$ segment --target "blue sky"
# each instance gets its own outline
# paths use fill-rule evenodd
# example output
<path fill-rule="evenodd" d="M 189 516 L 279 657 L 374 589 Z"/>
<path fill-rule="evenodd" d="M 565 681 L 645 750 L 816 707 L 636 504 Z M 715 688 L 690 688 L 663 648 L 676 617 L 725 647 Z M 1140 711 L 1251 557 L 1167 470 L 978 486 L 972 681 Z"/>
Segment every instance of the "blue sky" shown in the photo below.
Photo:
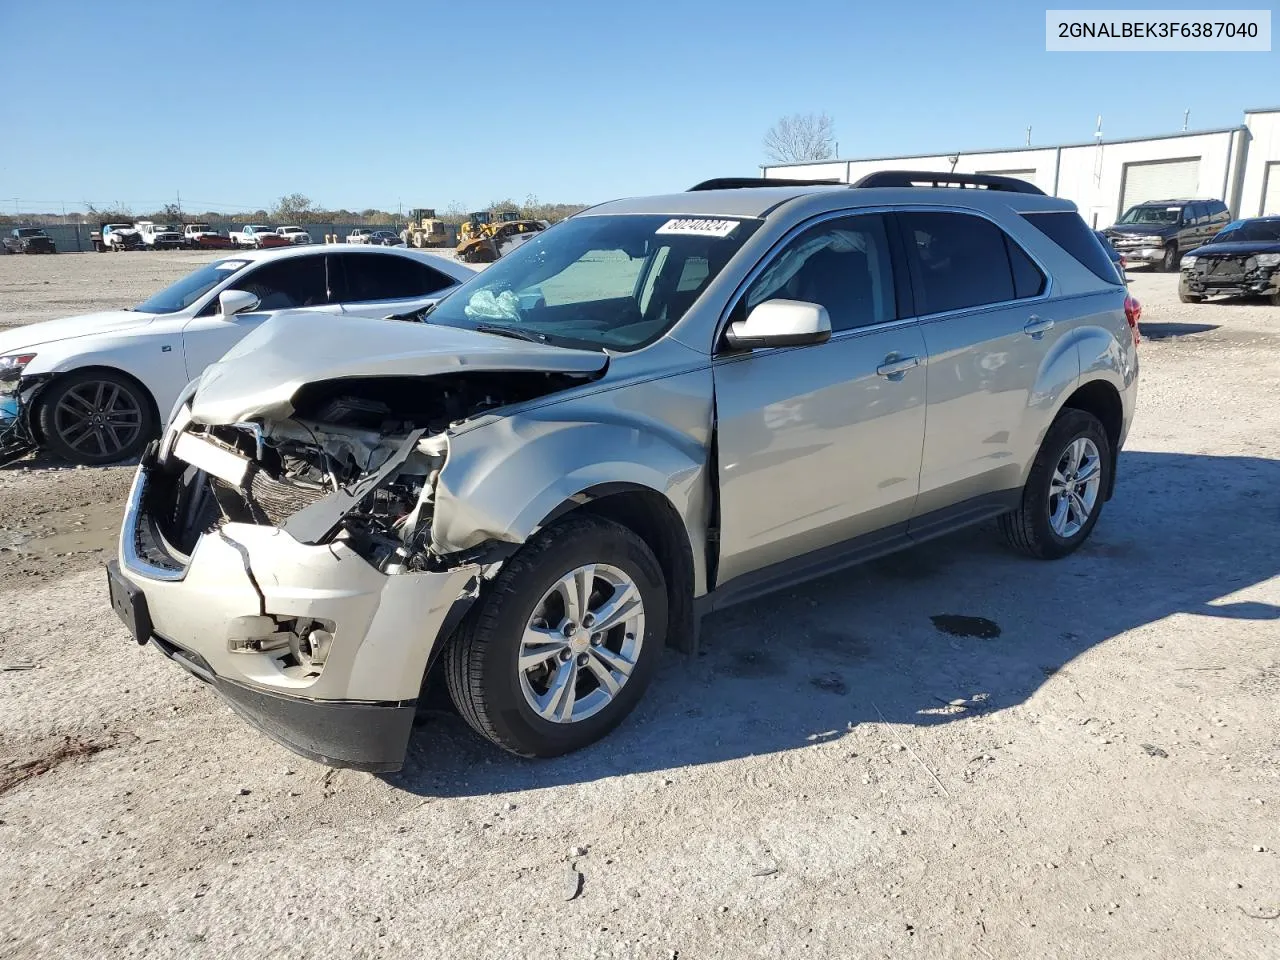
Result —
<path fill-rule="evenodd" d="M 1044 51 L 1044 6 L 1015 2 L 852 3 L 829 0 L 648 1 L 378 0 L 363 3 L 298 0 L 140 3 L 0 0 L 0 64 L 6 84 L 0 103 L 0 205 L 57 210 L 56 203 L 123 201 L 141 210 L 181 195 L 187 208 L 264 207 L 296 190 L 329 207 L 466 206 L 533 194 L 543 201 L 594 202 L 621 195 L 679 190 L 704 177 L 757 173 L 763 132 L 782 114 L 825 111 L 834 118 L 842 157 L 1021 145 L 1030 124 L 1034 143 L 1090 140 L 1098 113 L 1111 139 L 1179 130 L 1188 107 L 1193 129 L 1239 125 L 1243 109 L 1280 102 L 1278 53 L 1064 54 Z"/>

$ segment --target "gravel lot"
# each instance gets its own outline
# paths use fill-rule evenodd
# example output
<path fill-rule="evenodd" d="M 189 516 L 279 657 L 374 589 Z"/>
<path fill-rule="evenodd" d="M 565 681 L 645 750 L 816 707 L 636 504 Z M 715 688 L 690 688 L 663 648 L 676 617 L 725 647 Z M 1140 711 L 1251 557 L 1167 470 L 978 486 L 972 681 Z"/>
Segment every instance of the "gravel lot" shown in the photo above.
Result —
<path fill-rule="evenodd" d="M 704 654 L 691 660 L 671 652 L 640 711 L 604 744 L 558 761 L 522 762 L 484 745 L 447 709 L 423 710 L 406 771 L 386 779 L 309 764 L 250 730 L 193 678 L 128 639 L 107 605 L 100 565 L 112 538 L 130 469 L 66 470 L 39 460 L 0 471 L 0 886 L 0 957 L 520 957 L 1045 957 L 1276 958 L 1280 945 L 1280 309 L 1247 302 L 1180 305 L 1172 276 L 1133 273 L 1132 286 L 1146 306 L 1139 415 L 1121 461 L 1118 490 L 1088 547 L 1066 561 L 1045 565 L 1012 557 L 986 527 L 734 610 L 708 622 Z M 132 303 L 203 258 L 189 254 L 0 258 L 0 325 Z M 950 617 L 993 620 L 1000 635 L 982 637 Z"/>

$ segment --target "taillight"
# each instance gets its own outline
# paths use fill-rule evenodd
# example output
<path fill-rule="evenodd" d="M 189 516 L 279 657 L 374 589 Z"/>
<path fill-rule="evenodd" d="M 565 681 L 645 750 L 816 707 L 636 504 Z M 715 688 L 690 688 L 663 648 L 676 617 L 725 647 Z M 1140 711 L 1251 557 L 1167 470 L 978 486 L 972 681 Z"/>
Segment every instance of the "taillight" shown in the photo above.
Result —
<path fill-rule="evenodd" d="M 1141 339 L 1139 325 L 1142 309 L 1140 301 L 1131 295 L 1127 295 L 1124 302 L 1124 307 L 1126 319 L 1131 330 L 1134 346 L 1138 345 Z"/>

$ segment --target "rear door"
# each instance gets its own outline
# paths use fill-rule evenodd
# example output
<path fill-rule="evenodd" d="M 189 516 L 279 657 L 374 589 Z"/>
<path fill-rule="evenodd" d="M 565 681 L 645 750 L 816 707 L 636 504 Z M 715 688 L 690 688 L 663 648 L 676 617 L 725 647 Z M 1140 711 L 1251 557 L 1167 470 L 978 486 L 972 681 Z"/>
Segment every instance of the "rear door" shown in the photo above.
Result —
<path fill-rule="evenodd" d="M 325 254 L 280 257 L 247 269 L 229 288 L 254 293 L 260 301 L 257 309 L 228 318 L 220 316 L 217 298 L 210 301 L 183 329 L 183 344 L 188 377 L 194 379 L 210 364 L 216 361 L 242 338 L 274 314 L 283 310 L 334 313 L 341 312 L 341 308 L 331 300 Z"/>
<path fill-rule="evenodd" d="M 732 314 L 737 319 L 764 300 L 787 299 L 822 304 L 831 316 L 833 332 L 828 343 L 719 354 L 714 361 L 720 501 L 720 583 L 867 533 L 903 531 L 917 494 L 925 411 L 925 343 L 909 309 L 909 290 L 897 287 L 886 217 L 880 213 L 832 218 L 801 231 L 762 264 Z"/>
<path fill-rule="evenodd" d="M 897 216 L 907 254 L 928 358 L 927 373 L 928 402 L 919 491 L 911 527 L 927 525 L 935 511 L 957 509 L 966 502 L 1016 488 L 1025 457 L 1019 447 L 1040 365 L 1063 331 L 1055 327 L 1053 306 L 1045 298 L 1048 282 L 1045 273 L 1016 241 L 990 220 L 968 211 L 901 211 Z M 985 501 L 969 504 L 980 512 L 991 505 Z"/>
<path fill-rule="evenodd" d="M 420 309 L 433 301 L 457 283 L 451 277 L 416 259 L 372 246 L 366 251 L 341 253 L 331 256 L 332 295 L 344 313 L 378 317 Z"/>

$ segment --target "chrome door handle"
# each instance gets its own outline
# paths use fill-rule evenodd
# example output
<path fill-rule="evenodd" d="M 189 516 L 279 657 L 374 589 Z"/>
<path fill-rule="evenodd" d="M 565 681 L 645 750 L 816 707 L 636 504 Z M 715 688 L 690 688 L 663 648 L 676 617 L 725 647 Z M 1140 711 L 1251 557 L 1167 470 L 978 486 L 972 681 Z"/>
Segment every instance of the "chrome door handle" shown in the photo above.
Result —
<path fill-rule="evenodd" d="M 1037 340 L 1054 327 L 1055 323 L 1052 319 L 1041 319 L 1033 314 L 1023 328 L 1023 332 Z"/>
<path fill-rule="evenodd" d="M 921 360 L 918 356 L 901 357 L 891 354 L 882 364 L 877 367 L 876 373 L 880 376 L 893 380 L 901 380 L 907 371 L 920 365 Z"/>

